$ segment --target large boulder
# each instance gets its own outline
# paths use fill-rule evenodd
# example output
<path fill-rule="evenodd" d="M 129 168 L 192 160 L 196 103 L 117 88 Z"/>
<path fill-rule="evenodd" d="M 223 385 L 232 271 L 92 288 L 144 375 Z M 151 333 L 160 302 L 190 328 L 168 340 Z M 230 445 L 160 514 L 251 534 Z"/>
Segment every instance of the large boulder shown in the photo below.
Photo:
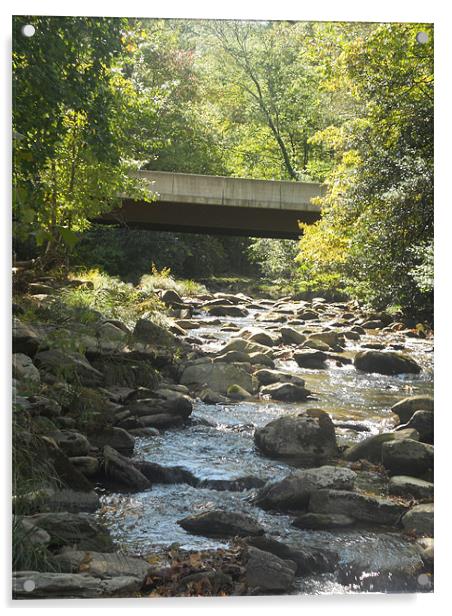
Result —
<path fill-rule="evenodd" d="M 433 501 L 434 489 L 434 484 L 430 482 L 414 477 L 399 475 L 395 475 L 389 480 L 388 489 L 389 494 L 403 497 L 404 498 L 414 498 L 418 500 L 429 501 Z"/>
<path fill-rule="evenodd" d="M 293 344 L 298 345 L 302 344 L 306 340 L 306 336 L 295 329 L 291 327 L 281 327 L 278 331 L 284 344 Z"/>
<path fill-rule="evenodd" d="M 176 342 L 175 336 L 162 326 L 148 319 L 139 319 L 136 324 L 133 333 L 134 339 L 144 344 L 152 346 L 168 346 Z"/>
<path fill-rule="evenodd" d="M 126 406 L 132 416 L 140 417 L 161 414 L 163 413 L 188 418 L 192 412 L 193 406 L 191 399 L 186 395 L 176 392 L 171 392 L 174 394 L 165 398 L 164 397 L 141 399 L 131 403 Z"/>
<path fill-rule="evenodd" d="M 402 517 L 402 525 L 405 531 L 409 532 L 413 532 L 418 535 L 433 536 L 434 526 L 434 507 L 433 503 L 426 503 L 424 504 L 420 504 L 413 507 Z"/>
<path fill-rule="evenodd" d="M 159 375 L 152 361 L 141 358 L 136 356 L 132 353 L 124 352 L 125 353 L 103 354 L 94 356 L 91 361 L 93 366 L 102 373 L 106 386 L 117 386 L 133 388 L 141 387 L 154 388 L 158 386 L 159 382 Z"/>
<path fill-rule="evenodd" d="M 89 387 L 103 386 L 104 380 L 102 373 L 95 369 L 81 353 L 65 351 L 56 348 L 45 351 L 38 352 L 35 357 L 35 362 L 42 372 L 49 373 L 57 378 L 71 383 L 80 384 Z"/>
<path fill-rule="evenodd" d="M 434 447 L 428 444 L 419 442 L 411 439 L 403 439 L 385 443 L 382 448 L 382 462 L 385 467 L 391 474 L 400 475 L 406 475 L 418 477 L 422 476 L 433 469 L 433 463 Z"/>
<path fill-rule="evenodd" d="M 296 576 L 308 575 L 317 572 L 329 572 L 334 571 L 338 561 L 338 556 L 336 552 L 324 548 L 318 549 L 305 546 L 299 549 L 293 547 L 269 537 L 260 535 L 262 536 L 249 537 L 244 540 L 247 544 L 265 552 L 270 553 L 288 562 L 292 568 L 292 563 L 296 563 Z"/>
<path fill-rule="evenodd" d="M 310 369 L 322 369 L 326 368 L 326 361 L 328 357 L 325 352 L 317 350 L 309 351 L 311 350 L 302 350 L 294 353 L 293 358 L 300 367 Z"/>
<path fill-rule="evenodd" d="M 90 450 L 90 444 L 87 438 L 83 435 L 75 431 L 67 430 L 62 430 L 52 434 L 52 437 L 65 454 L 69 457 L 86 456 Z"/>
<path fill-rule="evenodd" d="M 408 429 L 414 429 L 419 435 L 419 440 L 426 443 L 433 444 L 434 436 L 434 415 L 431 411 L 417 410 L 406 424 L 400 424 L 396 429 L 396 431 L 405 431 Z"/>
<path fill-rule="evenodd" d="M 318 468 L 299 470 L 279 481 L 266 484 L 259 492 L 255 502 L 261 507 L 286 511 L 304 508 L 308 504 L 311 493 L 316 490 L 326 488 L 344 490 L 352 490 L 357 473 L 347 468 L 328 466 L 323 466 Z"/>
<path fill-rule="evenodd" d="M 20 571 L 13 574 L 12 587 L 13 597 L 18 599 L 79 598 L 122 597 L 129 597 L 135 595 L 140 589 L 143 582 L 136 577 L 121 576 L 99 580 L 98 578 L 83 573 L 73 574 L 54 572 Z"/>
<path fill-rule="evenodd" d="M 242 537 L 260 535 L 264 533 L 262 526 L 249 516 L 240 512 L 235 512 L 219 510 L 212 510 L 188 516 L 178 521 L 178 524 L 187 531 L 193 534 L 197 534 L 209 537 L 233 537 L 238 536 Z"/>
<path fill-rule="evenodd" d="M 152 566 L 147 562 L 141 558 L 129 556 L 122 553 L 105 553 L 93 551 L 88 552 L 80 550 L 75 550 L 71 548 L 67 548 L 62 550 L 55 558 L 61 572 L 68 573 L 77 573 L 81 571 L 91 576 L 98 578 L 125 576 L 135 577 L 140 579 L 142 584 L 152 570 Z"/>
<path fill-rule="evenodd" d="M 433 412 L 434 408 L 434 400 L 432 396 L 424 395 L 418 395 L 416 396 L 412 396 L 399 401 L 391 407 L 391 411 L 398 415 L 401 423 L 407 423 L 415 412 L 420 410 Z"/>
<path fill-rule="evenodd" d="M 103 450 L 104 464 L 104 471 L 108 481 L 112 483 L 120 489 L 129 492 L 135 492 L 147 490 L 151 487 L 151 483 L 133 464 L 130 459 L 120 454 L 110 446 L 105 446 Z"/>
<path fill-rule="evenodd" d="M 104 551 L 102 552 L 112 551 L 113 547 L 113 542 L 107 530 L 98 522 L 93 514 L 89 513 L 71 513 L 65 512 L 39 513 L 26 518 L 30 523 L 37 527 L 46 531 L 50 536 L 50 546 L 57 548 L 66 545 L 76 545 L 79 549 Z"/>
<path fill-rule="evenodd" d="M 411 358 L 400 353 L 371 350 L 358 352 L 355 356 L 354 360 L 354 364 L 356 368 L 365 372 L 376 373 L 387 375 L 392 375 L 408 373 L 419 374 L 422 368 Z"/>
<path fill-rule="evenodd" d="M 131 456 L 133 453 L 135 442 L 135 438 L 125 430 L 119 427 L 109 427 L 111 428 L 106 428 L 100 431 L 95 431 L 89 434 L 90 443 L 102 450 L 107 444 L 123 455 Z"/>
<path fill-rule="evenodd" d="M 12 347 L 14 353 L 22 353 L 33 357 L 43 343 L 42 339 L 36 331 L 31 325 L 22 322 L 16 317 L 14 317 L 12 327 Z"/>
<path fill-rule="evenodd" d="M 359 521 L 382 525 L 389 525 L 393 526 L 397 525 L 402 515 L 407 511 L 407 507 L 389 499 L 350 491 L 322 489 L 312 493 L 309 500 L 309 511 L 314 513 L 339 514 L 347 516 Z"/>
<path fill-rule="evenodd" d="M 310 393 L 310 391 L 299 385 L 292 383 L 274 383 L 260 389 L 260 394 L 264 396 L 268 396 L 271 398 L 276 400 L 290 402 L 305 401 Z"/>
<path fill-rule="evenodd" d="M 384 433 L 372 436 L 361 441 L 347 449 L 344 455 L 345 459 L 351 461 L 356 461 L 361 459 L 365 459 L 375 463 L 381 463 L 382 459 L 382 448 L 384 443 L 409 438 L 418 441 L 419 435 L 415 430 L 408 429 L 396 432 Z"/>
<path fill-rule="evenodd" d="M 246 582 L 251 594 L 285 592 L 291 588 L 295 578 L 296 564 L 289 560 L 284 560 L 273 554 L 250 546 L 248 549 L 248 558 L 246 566 Z"/>
<path fill-rule="evenodd" d="M 331 458 L 336 456 L 338 452 L 334 427 L 330 417 L 326 412 L 318 409 L 309 409 L 298 414 L 282 416 L 270 422 L 263 427 L 256 429 L 254 437 L 256 446 L 265 454 L 273 457 L 294 459 L 302 463 L 313 464 L 326 461 Z"/>
<path fill-rule="evenodd" d="M 256 392 L 256 381 L 250 373 L 240 364 L 215 363 L 209 362 L 188 365 L 183 372 L 180 380 L 181 384 L 189 386 L 200 386 L 207 385 L 209 388 L 222 394 L 226 394 L 230 385 L 238 385 L 250 393 Z"/>
<path fill-rule="evenodd" d="M 311 341 L 315 340 L 323 343 L 327 345 L 332 348 L 340 346 L 344 343 L 344 336 L 342 333 L 334 331 L 326 331 L 322 332 L 314 333 L 308 336 L 308 340 Z"/>

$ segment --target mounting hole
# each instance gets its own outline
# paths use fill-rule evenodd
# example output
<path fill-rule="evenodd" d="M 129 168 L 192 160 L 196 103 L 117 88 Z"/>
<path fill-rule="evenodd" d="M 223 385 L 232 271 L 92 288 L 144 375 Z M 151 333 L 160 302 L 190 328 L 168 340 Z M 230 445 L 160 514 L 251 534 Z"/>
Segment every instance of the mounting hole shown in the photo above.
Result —
<path fill-rule="evenodd" d="M 31 37 L 35 34 L 36 30 L 34 26 L 31 24 L 27 24 L 23 26 L 22 25 L 21 31 L 23 36 L 30 38 Z"/>
<path fill-rule="evenodd" d="M 417 33 L 416 37 L 416 41 L 420 44 L 425 44 L 428 42 L 429 38 L 428 34 L 426 32 L 422 31 L 421 31 Z"/>
<path fill-rule="evenodd" d="M 418 576 L 418 581 L 419 585 L 426 587 L 430 587 L 431 585 L 431 583 L 430 576 L 424 573 Z"/>
<path fill-rule="evenodd" d="M 35 590 L 36 586 L 35 582 L 33 580 L 29 579 L 24 581 L 23 587 L 26 592 L 32 592 Z"/>

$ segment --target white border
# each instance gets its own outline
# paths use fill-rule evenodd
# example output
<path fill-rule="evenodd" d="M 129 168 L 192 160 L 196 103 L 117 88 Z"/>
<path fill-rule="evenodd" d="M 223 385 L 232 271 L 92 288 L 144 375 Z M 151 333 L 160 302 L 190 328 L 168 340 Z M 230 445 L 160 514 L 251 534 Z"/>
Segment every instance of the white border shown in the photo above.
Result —
<path fill-rule="evenodd" d="M 56 0 L 7 0 L 1 6 L 2 58 L 0 65 L 3 89 L 0 99 L 3 134 L 0 168 L 3 199 L 1 231 L 3 235 L 1 264 L 4 317 L 2 368 L 3 381 L 1 415 L 4 423 L 1 434 L 4 440 L 2 460 L 5 473 L 2 484 L 5 488 L 2 503 L 3 540 L 1 576 L 4 606 L 22 613 L 29 609 L 41 611 L 50 609 L 96 611 L 137 608 L 165 614 L 216 611 L 222 612 L 255 610 L 263 614 L 272 614 L 279 609 L 291 614 L 303 610 L 329 614 L 341 607 L 350 614 L 366 612 L 366 616 L 404 610 L 424 616 L 427 610 L 439 609 L 448 605 L 450 545 L 450 519 L 446 499 L 450 491 L 451 460 L 449 454 L 452 434 L 450 418 L 452 414 L 449 389 L 451 362 L 451 305 L 448 301 L 451 284 L 450 274 L 452 261 L 450 251 L 452 227 L 450 217 L 452 202 L 449 178 L 451 174 L 451 113 L 452 109 L 450 67 L 452 58 L 451 41 L 452 20 L 448 17 L 447 2 L 439 0 L 412 0 L 408 1 L 380 0 L 373 2 L 345 0 L 285 0 L 261 1 L 229 0 L 225 3 L 190 0 L 166 0 L 160 3 L 130 0 L 122 4 L 96 0 L 79 0 L 70 5 Z M 426 595 L 381 595 L 281 597 L 217 599 L 107 600 L 65 600 L 11 603 L 8 598 L 10 570 L 9 552 L 5 548 L 9 543 L 10 470 L 9 419 L 8 411 L 9 395 L 8 375 L 10 368 L 9 346 L 10 334 L 9 278 L 11 261 L 10 220 L 10 81 L 11 14 L 93 15 L 155 17 L 316 20 L 321 21 L 406 21 L 435 23 L 435 76 L 436 88 L 435 113 L 436 133 L 435 200 L 436 276 L 435 280 L 436 360 L 435 390 L 436 400 L 436 495 L 436 559 L 435 593 Z"/>

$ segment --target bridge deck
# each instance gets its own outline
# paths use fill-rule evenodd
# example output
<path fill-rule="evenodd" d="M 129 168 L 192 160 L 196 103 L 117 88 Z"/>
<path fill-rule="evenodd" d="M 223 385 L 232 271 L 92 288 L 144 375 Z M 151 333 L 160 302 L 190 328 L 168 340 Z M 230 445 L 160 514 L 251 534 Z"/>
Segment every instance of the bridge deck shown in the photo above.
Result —
<path fill-rule="evenodd" d="M 312 223 L 320 217 L 320 207 L 311 203 L 311 199 L 322 194 L 324 189 L 323 185 L 315 183 L 259 180 L 153 171 L 141 171 L 136 174 L 151 183 L 151 189 L 157 193 L 157 200 L 151 203 L 139 202 L 124 198 L 120 209 L 94 220 L 103 223 L 122 223 L 131 227 L 192 232 L 255 236 L 296 238 L 300 234 L 298 221 Z"/>

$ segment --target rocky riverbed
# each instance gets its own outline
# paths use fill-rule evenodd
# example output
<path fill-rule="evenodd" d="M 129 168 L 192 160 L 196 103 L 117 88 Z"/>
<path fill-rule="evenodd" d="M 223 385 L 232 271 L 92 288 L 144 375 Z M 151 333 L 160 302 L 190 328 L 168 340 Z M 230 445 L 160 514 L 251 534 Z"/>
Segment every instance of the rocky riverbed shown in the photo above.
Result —
<path fill-rule="evenodd" d="M 254 298 L 241 294 L 219 293 L 182 297 L 173 290 L 160 293 L 172 322 L 168 330 L 145 318 L 131 326 L 98 315 L 94 327 L 76 331 L 84 350 L 66 352 L 49 343 L 50 324 L 25 322 L 18 306 L 13 330 L 16 401 L 34 427 L 22 426 L 18 436 L 26 441 L 32 431 L 56 470 L 59 481 L 37 494 L 20 495 L 29 507 L 25 516 L 16 502 L 16 522 L 47 555 L 48 567 L 14 573 L 15 596 L 19 598 L 73 596 L 142 596 L 334 593 L 378 591 L 432 591 L 433 561 L 433 336 L 428 327 L 383 313 L 368 313 L 354 303 L 313 300 Z M 39 301 L 52 297 L 52 285 Z M 66 322 L 62 328 L 70 332 L 75 325 Z"/>

